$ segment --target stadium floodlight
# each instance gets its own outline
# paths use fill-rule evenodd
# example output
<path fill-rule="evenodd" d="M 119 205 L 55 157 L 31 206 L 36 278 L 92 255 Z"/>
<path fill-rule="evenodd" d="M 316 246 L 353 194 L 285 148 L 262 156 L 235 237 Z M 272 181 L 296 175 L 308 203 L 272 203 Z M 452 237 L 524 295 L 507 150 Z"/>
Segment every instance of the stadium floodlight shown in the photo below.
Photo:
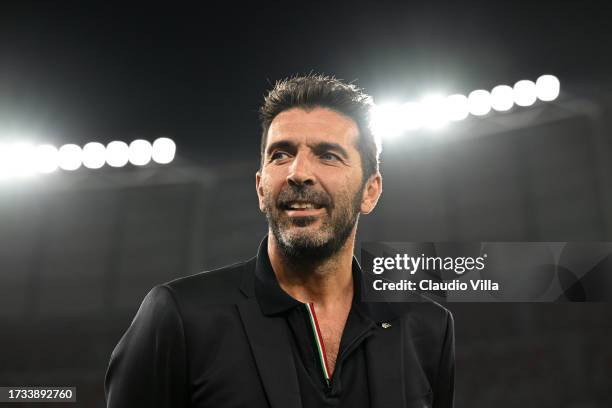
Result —
<path fill-rule="evenodd" d="M 408 102 L 401 105 L 398 113 L 400 118 L 401 126 L 401 131 L 410 130 L 414 130 L 418 129 L 423 126 L 423 121 L 422 108 L 420 104 L 413 102 Z"/>
<path fill-rule="evenodd" d="M 6 145 L 1 143 L 0 144 L 0 180 L 2 180 L 8 177 L 7 161 L 8 153 L 8 149 Z"/>
<path fill-rule="evenodd" d="M 59 152 L 59 167 L 64 170 L 73 171 L 81 167 L 82 163 L 82 148 L 75 144 L 67 144 L 60 147 Z"/>
<path fill-rule="evenodd" d="M 530 106 L 536 102 L 537 96 L 536 89 L 536 85 L 533 81 L 527 80 L 521 80 L 516 82 L 513 88 L 514 98 L 514 102 L 518 105 L 524 107 Z"/>
<path fill-rule="evenodd" d="M 152 158 L 156 163 L 163 164 L 168 164 L 174 159 L 176 151 L 176 145 L 172 139 L 164 137 L 162 137 L 155 140 L 152 146 Z"/>
<path fill-rule="evenodd" d="M 36 147 L 35 156 L 36 169 L 40 173 L 47 174 L 52 172 L 58 169 L 59 165 L 59 153 L 58 149 L 54 146 L 50 145 L 40 145 Z"/>
<path fill-rule="evenodd" d="M 112 141 L 106 147 L 102 144 L 97 142 L 89 142 L 82 148 L 75 144 L 67 144 L 57 148 L 49 143 L 36 146 L 26 142 L 0 143 L 0 180 L 29 176 L 38 173 L 48 174 L 60 169 L 73 172 L 82 166 L 92 169 L 99 169 L 107 163 L 113 167 L 123 167 L 129 162 L 136 166 L 142 166 L 148 164 L 152 159 L 161 164 L 168 164 L 174 159 L 176 151 L 175 142 L 168 138 L 159 138 L 152 144 L 146 140 L 138 139 L 131 142 L 129 146 L 123 141 Z"/>
<path fill-rule="evenodd" d="M 507 111 L 513 107 L 514 103 L 514 97 L 513 88 L 507 85 L 500 85 L 493 88 L 491 92 L 491 105 L 494 110 L 502 112 Z"/>
<path fill-rule="evenodd" d="M 10 150 L 9 145 L 0 143 L 0 180 L 6 179 L 10 177 L 11 170 L 10 166 L 12 153 Z"/>
<path fill-rule="evenodd" d="M 464 119 L 468 116 L 469 112 L 468 99 L 466 96 L 459 94 L 455 94 L 447 97 L 446 100 L 446 107 L 445 109 L 448 120 L 453 121 L 459 121 Z"/>
<path fill-rule="evenodd" d="M 106 150 L 104 145 L 98 142 L 91 142 L 86 144 L 83 148 L 83 165 L 90 169 L 98 169 L 104 166 L 106 159 Z"/>
<path fill-rule="evenodd" d="M 13 174 L 18 177 L 29 176 L 36 173 L 36 166 L 35 147 L 28 143 L 15 143 L 12 148 L 13 160 Z"/>
<path fill-rule="evenodd" d="M 467 118 L 469 114 L 476 116 L 483 116 L 494 110 L 500 112 L 511 110 L 515 104 L 522 107 L 530 106 L 538 99 L 545 101 L 552 101 L 558 97 L 560 90 L 560 80 L 553 75 L 546 74 L 539 77 L 536 82 L 525 80 L 518 81 L 513 87 L 506 85 L 495 86 L 490 92 L 483 89 L 472 91 L 467 97 L 460 94 L 455 94 L 444 97 L 436 96 L 431 96 L 424 99 L 419 103 L 410 102 L 402 104 L 395 103 L 391 104 L 376 105 L 372 108 L 370 125 L 374 135 L 380 138 L 394 137 L 409 130 L 414 130 L 424 127 L 431 129 L 439 128 L 449 121 L 459 121 Z"/>
<path fill-rule="evenodd" d="M 473 115 L 477 116 L 481 116 L 485 115 L 490 112 L 491 108 L 491 95 L 488 91 L 484 90 L 476 90 L 471 92 L 468 96 L 468 106 L 469 112 Z"/>
<path fill-rule="evenodd" d="M 403 115 L 403 110 L 401 105 L 394 103 L 388 103 L 381 105 L 376 105 L 371 113 L 371 126 L 374 133 L 382 136 L 385 138 L 389 138 L 397 136 L 403 132 L 405 124 L 402 119 Z"/>
<path fill-rule="evenodd" d="M 537 98 L 541 100 L 546 102 L 555 100 L 558 96 L 560 92 L 560 82 L 558 78 L 553 75 L 541 75 L 536 81 L 536 94 Z"/>
<path fill-rule="evenodd" d="M 106 161 L 109 166 L 114 167 L 121 167 L 125 166 L 128 162 L 129 158 L 129 149 L 128 145 L 124 142 L 120 141 L 111 141 L 106 147 Z"/>
<path fill-rule="evenodd" d="M 10 157 L 10 153 L 8 145 L 0 143 L 0 180 L 6 179 L 10 176 L 9 171 L 10 173 L 9 163 Z"/>
<path fill-rule="evenodd" d="M 448 118 L 446 102 L 446 98 L 436 95 L 425 97 L 420 103 L 423 125 L 430 129 L 438 129 L 445 125 L 448 121 Z"/>
<path fill-rule="evenodd" d="M 33 146 L 27 143 L 13 143 L 9 144 L 0 145 L 0 179 L 5 179 L 17 177 L 22 177 L 31 175 L 36 172 L 34 150 Z"/>
<path fill-rule="evenodd" d="M 150 142 L 140 139 L 138 139 L 131 142 L 129 146 L 129 162 L 137 166 L 142 166 L 147 164 L 151 161 L 153 148 Z"/>

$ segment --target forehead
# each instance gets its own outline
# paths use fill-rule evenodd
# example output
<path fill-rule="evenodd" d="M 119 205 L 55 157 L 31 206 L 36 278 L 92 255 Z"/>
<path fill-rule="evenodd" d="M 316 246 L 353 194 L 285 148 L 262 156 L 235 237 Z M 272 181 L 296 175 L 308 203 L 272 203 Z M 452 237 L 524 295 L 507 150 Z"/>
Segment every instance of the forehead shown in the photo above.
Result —
<path fill-rule="evenodd" d="M 358 135 L 358 128 L 355 122 L 349 117 L 327 108 L 317 107 L 307 110 L 300 108 L 294 108 L 280 113 L 273 120 L 268 130 L 267 145 L 280 140 L 287 140 L 299 143 L 330 142 L 338 143 L 346 147 L 355 147 Z"/>

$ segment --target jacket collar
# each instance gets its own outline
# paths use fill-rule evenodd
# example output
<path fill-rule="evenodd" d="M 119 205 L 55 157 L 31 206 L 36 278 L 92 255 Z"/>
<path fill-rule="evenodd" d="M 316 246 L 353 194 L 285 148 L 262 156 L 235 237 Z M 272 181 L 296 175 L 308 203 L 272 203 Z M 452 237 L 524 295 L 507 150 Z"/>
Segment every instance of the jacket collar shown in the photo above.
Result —
<path fill-rule="evenodd" d="M 271 265 L 267 251 L 267 242 L 268 236 L 266 235 L 259 244 L 257 255 L 245 263 L 241 286 L 241 291 L 248 297 L 255 297 L 263 314 L 267 316 L 278 315 L 302 303 L 286 293 L 279 285 Z M 352 265 L 352 271 L 354 283 L 354 303 L 364 314 L 378 324 L 396 319 L 402 313 L 398 308 L 386 302 L 367 302 L 363 300 L 364 285 L 371 284 L 369 275 L 364 274 L 355 256 L 353 256 Z"/>
<path fill-rule="evenodd" d="M 287 324 L 282 316 L 274 313 L 291 306 L 291 301 L 299 302 L 283 292 L 289 299 L 277 294 L 269 300 L 266 295 L 266 287 L 274 289 L 274 283 L 282 291 L 271 268 L 267 252 L 267 236 L 261 242 L 257 256 L 245 263 L 241 290 L 247 297 L 236 305 L 240 314 L 266 394 L 272 408 L 282 408 L 289 407 L 302 408 L 299 385 L 290 346 L 290 335 Z M 353 278 L 357 284 L 354 300 L 359 302 L 360 310 L 368 317 L 378 324 L 374 329 L 374 335 L 368 338 L 366 345 L 366 354 L 371 405 L 376 407 L 389 406 L 401 408 L 406 406 L 404 362 L 403 354 L 405 329 L 401 318 L 388 327 L 379 323 L 394 320 L 397 316 L 386 302 L 363 302 L 361 297 L 363 281 L 360 267 L 357 260 L 353 257 Z"/>

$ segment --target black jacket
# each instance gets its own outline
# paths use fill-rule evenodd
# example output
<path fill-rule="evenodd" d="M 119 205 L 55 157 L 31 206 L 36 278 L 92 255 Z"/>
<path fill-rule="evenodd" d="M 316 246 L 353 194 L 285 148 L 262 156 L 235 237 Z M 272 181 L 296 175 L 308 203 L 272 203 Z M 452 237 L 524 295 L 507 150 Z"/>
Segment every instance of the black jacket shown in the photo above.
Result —
<path fill-rule="evenodd" d="M 155 287 L 148 293 L 130 326 L 112 353 L 105 380 L 105 393 L 108 408 L 139 407 L 198 407 L 301 408 L 301 402 L 287 326 L 281 317 L 268 317 L 262 313 L 254 290 L 255 270 L 261 261 L 256 257 L 248 261 L 223 268 L 182 278 Z M 399 310 L 397 304 L 367 303 L 367 312 L 378 324 L 375 334 L 365 340 L 371 407 L 430 407 L 445 408 L 453 406 L 454 359 L 453 315 L 435 302 L 425 301 L 414 303 L 404 303 Z"/>

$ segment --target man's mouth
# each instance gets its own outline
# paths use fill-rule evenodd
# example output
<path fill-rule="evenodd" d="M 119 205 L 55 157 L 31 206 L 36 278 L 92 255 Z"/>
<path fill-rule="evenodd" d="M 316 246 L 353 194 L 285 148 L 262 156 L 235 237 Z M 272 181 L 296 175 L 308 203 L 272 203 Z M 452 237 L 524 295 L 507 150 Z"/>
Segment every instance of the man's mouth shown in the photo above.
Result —
<path fill-rule="evenodd" d="M 324 207 L 321 205 L 316 203 L 299 201 L 293 201 L 295 202 L 290 202 L 284 205 L 285 209 L 295 210 L 299 210 L 318 209 Z"/>
<path fill-rule="evenodd" d="M 325 213 L 325 207 L 322 205 L 317 203 L 300 201 L 292 201 L 280 206 L 289 217 L 296 217 L 315 216 L 320 215 Z"/>

